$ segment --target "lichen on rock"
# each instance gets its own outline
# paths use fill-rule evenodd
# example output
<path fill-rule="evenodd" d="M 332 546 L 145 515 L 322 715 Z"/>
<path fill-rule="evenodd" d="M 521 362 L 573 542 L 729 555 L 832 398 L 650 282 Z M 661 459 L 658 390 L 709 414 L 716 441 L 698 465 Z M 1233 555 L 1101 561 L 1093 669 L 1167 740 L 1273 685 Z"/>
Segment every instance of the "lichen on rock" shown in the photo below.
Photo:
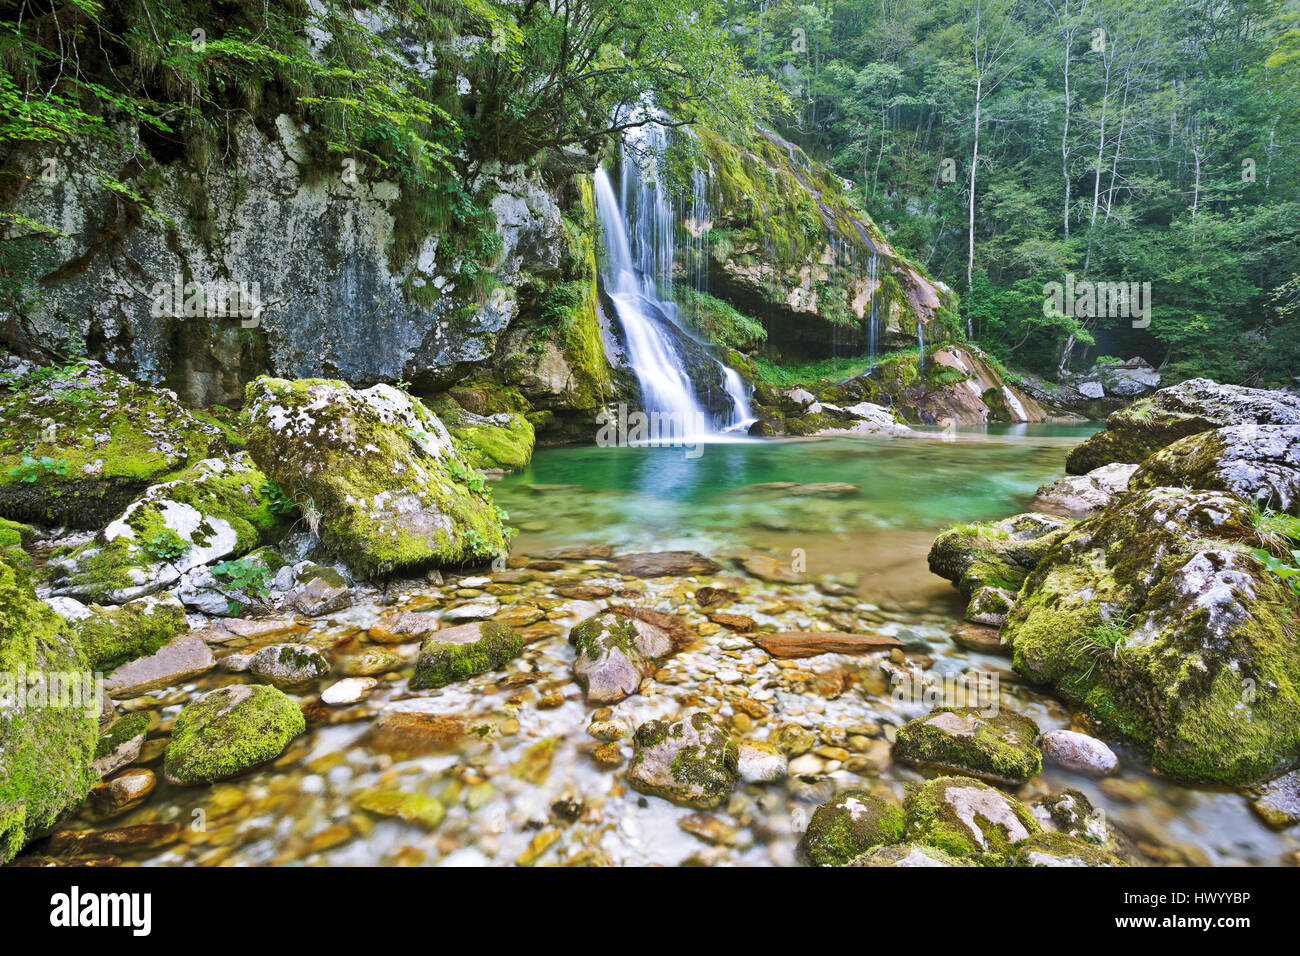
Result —
<path fill-rule="evenodd" d="M 982 865 L 1012 865 L 1017 844 L 1040 832 L 1040 826 L 1026 807 L 992 787 L 970 778 L 958 777 L 941 777 L 927 781 L 906 800 L 906 840 L 933 846 L 956 858 L 969 858 Z"/>
<path fill-rule="evenodd" d="M 709 810 L 723 804 L 738 782 L 738 748 L 726 731 L 706 713 L 697 712 L 673 721 L 654 720 L 638 725 L 634 735 L 635 751 L 627 770 L 628 783 L 639 792 L 660 797 L 681 805 Z"/>

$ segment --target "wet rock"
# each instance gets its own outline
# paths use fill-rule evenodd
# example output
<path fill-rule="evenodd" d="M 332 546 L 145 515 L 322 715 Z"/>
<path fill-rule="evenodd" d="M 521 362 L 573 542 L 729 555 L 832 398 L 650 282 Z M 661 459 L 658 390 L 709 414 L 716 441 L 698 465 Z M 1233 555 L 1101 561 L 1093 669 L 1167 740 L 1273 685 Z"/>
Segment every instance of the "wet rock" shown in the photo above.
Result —
<path fill-rule="evenodd" d="M 819 866 L 843 866 L 877 845 L 898 843 L 903 837 L 905 823 L 903 810 L 864 790 L 849 790 L 839 794 L 832 800 L 819 806 L 812 814 L 801 848 L 812 864 Z"/>
<path fill-rule="evenodd" d="M 534 557 L 544 559 L 567 560 L 598 560 L 613 557 L 613 548 L 608 545 L 567 545 L 529 553 Z M 549 486 L 556 488 L 585 491 L 582 486 Z"/>
<path fill-rule="evenodd" d="M 765 651 L 775 657 L 787 659 L 809 657 L 824 653 L 859 654 L 902 646 L 902 642 L 896 638 L 877 634 L 811 631 L 788 631 L 782 632 L 752 634 L 751 639 Z"/>
<path fill-rule="evenodd" d="M 152 691 L 181 684 L 212 669 L 216 661 L 206 643 L 198 637 L 187 635 L 176 638 L 153 654 L 130 662 L 116 669 L 105 678 L 105 689 L 109 696 L 116 700 L 128 699 L 146 694 Z"/>
<path fill-rule="evenodd" d="M 635 751 L 627 771 L 627 782 L 639 792 L 663 798 L 675 803 L 700 809 L 711 809 L 722 804 L 734 789 L 738 778 L 736 745 L 722 728 L 706 714 L 698 712 L 672 722 L 657 720 L 639 725 L 634 736 Z"/>
<path fill-rule="evenodd" d="M 347 578 L 336 568 L 307 561 L 294 565 L 291 570 L 292 581 L 285 594 L 276 602 L 279 608 L 295 611 L 310 617 L 321 616 L 335 612 L 348 606 L 355 600 L 355 590 Z"/>
<path fill-rule="evenodd" d="M 694 596 L 697 604 L 703 607 L 719 607 L 728 605 L 738 599 L 740 595 L 735 591 L 710 587 L 703 587 L 696 590 Z"/>
<path fill-rule="evenodd" d="M 1039 739 L 1038 745 L 1045 760 L 1073 771 L 1093 776 L 1106 776 L 1118 769 L 1118 758 L 1110 748 L 1096 738 L 1080 733 L 1064 729 L 1046 731 Z"/>
<path fill-rule="evenodd" d="M 439 617 L 435 614 L 427 612 L 401 611 L 385 617 L 369 629 L 371 639 L 381 643 L 402 643 L 423 639 L 439 629 L 441 625 Z"/>
<path fill-rule="evenodd" d="M 748 573 L 765 581 L 776 583 L 801 584 L 806 582 L 806 578 L 802 573 L 797 571 L 787 562 L 782 561 L 768 555 L 754 554 L 743 558 L 740 563 Z"/>
<path fill-rule="evenodd" d="M 1108 416 L 1105 428 L 1074 448 L 1067 459 L 1066 470 L 1072 474 L 1084 474 L 1096 468 L 1116 462 L 1139 464 L 1154 452 L 1190 435 L 1234 425 L 1300 425 L 1300 395 L 1221 384 L 1202 378 L 1189 380 L 1159 391 Z"/>
<path fill-rule="evenodd" d="M 602 585 L 575 585 L 571 586 L 556 587 L 556 593 L 562 597 L 574 600 L 592 601 L 612 596 L 614 592 L 612 588 Z"/>
<path fill-rule="evenodd" d="M 543 785 L 550 773 L 559 739 L 558 737 L 548 737 L 531 744 L 524 752 L 521 758 L 511 769 L 511 774 L 517 778 L 537 786 Z"/>
<path fill-rule="evenodd" d="M 1127 865 L 1124 861 L 1094 845 L 1064 834 L 1047 832 L 1036 834 L 1020 842 L 1015 848 L 1014 865 L 1028 867 L 1114 867 Z"/>
<path fill-rule="evenodd" d="M 377 676 L 401 669 L 403 662 L 402 658 L 392 651 L 381 648 L 374 648 L 341 658 L 338 669 L 346 676 L 359 677 Z"/>
<path fill-rule="evenodd" d="M 248 384 L 240 422 L 252 454 L 271 479 L 286 487 L 301 488 L 319 510 L 318 528 L 323 542 L 366 577 L 493 557 L 506 551 L 501 521 L 472 469 L 460 459 L 442 422 L 417 399 L 384 383 L 359 392 L 341 381 L 315 380 L 290 381 L 263 377 Z"/>
<path fill-rule="evenodd" d="M 1131 840 L 1110 823 L 1106 813 L 1094 807 L 1087 797 L 1078 790 L 1068 789 L 1060 793 L 1044 796 L 1032 802 L 1028 808 L 1043 831 L 1063 834 L 1104 851 L 1134 865 L 1142 865 L 1144 862 Z"/>
<path fill-rule="evenodd" d="M 285 643 L 270 645 L 259 649 L 249 661 L 249 670 L 257 677 L 284 689 L 300 688 L 330 672 L 330 666 L 320 651 L 310 645 Z"/>
<path fill-rule="evenodd" d="M 70 598 L 53 598 L 48 602 L 59 613 L 68 618 L 88 659 L 88 663 L 95 669 L 108 671 L 131 660 L 156 652 L 176 636 L 190 630 L 184 608 L 172 594 L 147 596 L 117 607 L 105 608 L 95 604 L 87 606 Z"/>
<path fill-rule="evenodd" d="M 500 668 L 519 655 L 523 647 L 523 639 L 513 629 L 495 622 L 488 621 L 465 624 L 440 631 L 428 638 L 421 647 L 414 675 L 409 685 L 414 689 L 436 687 Z"/>
<path fill-rule="evenodd" d="M 495 614 L 491 619 L 497 623 L 517 629 L 527 627 L 543 621 L 546 612 L 539 608 L 528 604 L 517 603 L 509 606 Z"/>
<path fill-rule="evenodd" d="M 490 618 L 501 610 L 500 605 L 489 603 L 469 603 L 450 608 L 443 613 L 443 619 L 448 622 L 461 622 L 483 620 Z"/>
<path fill-rule="evenodd" d="M 1136 489 L 1164 486 L 1224 491 L 1274 510 L 1300 514 L 1300 425 L 1258 425 L 1253 422 L 1205 432 L 1176 441 L 1147 458 L 1133 476 L 1132 486 Z"/>
<path fill-rule="evenodd" d="M 1040 827 L 1028 809 L 1012 798 L 985 784 L 967 777 L 940 777 L 926 782 L 907 799 L 906 806 L 906 841 L 934 846 L 955 857 L 968 858 L 985 865 L 1012 865 L 1017 844 L 1040 832 Z"/>
<path fill-rule="evenodd" d="M 991 586 L 982 586 L 972 594 L 966 612 L 966 620 L 976 624 L 999 628 L 1005 623 L 1006 615 L 1015 599 L 1015 593 L 1008 589 Z"/>
<path fill-rule="evenodd" d="M 1010 648 L 1003 644 L 1000 634 L 997 628 L 962 621 L 952 633 L 951 638 L 957 645 L 968 650 L 984 653 L 1010 655 Z"/>
<path fill-rule="evenodd" d="M 96 820 L 103 820 L 122 815 L 144 802 L 155 788 L 156 780 L 153 772 L 145 768 L 133 768 L 95 786 L 90 793 L 90 811 Z"/>
<path fill-rule="evenodd" d="M 752 740 L 745 740 L 738 743 L 738 758 L 737 769 L 741 778 L 747 782 L 765 783 L 777 781 L 786 778 L 788 771 L 788 760 L 779 748 L 770 743 Z"/>
<path fill-rule="evenodd" d="M 749 632 L 755 628 L 755 621 L 751 618 L 746 616 L 719 612 L 709 614 L 709 620 L 731 630 L 739 632 Z"/>
<path fill-rule="evenodd" d="M 369 743 L 371 747 L 382 752 L 415 756 L 444 753 L 456 747 L 468 733 L 468 724 L 464 715 L 429 713 L 414 711 L 389 710 L 381 714 L 375 721 L 369 733 Z"/>
<path fill-rule="evenodd" d="M 569 640 L 576 650 L 573 671 L 575 679 L 583 688 L 590 703 L 615 703 L 638 691 L 643 679 L 653 673 L 656 661 L 642 653 L 635 623 L 648 630 L 650 626 L 619 615 L 605 613 L 582 622 L 570 631 Z M 663 654 L 671 646 L 665 634 Z"/>
<path fill-rule="evenodd" d="M 710 814 L 694 813 L 681 818 L 677 821 L 680 829 L 713 846 L 738 847 L 742 842 L 741 831 L 737 828 L 727 824 Z"/>
<path fill-rule="evenodd" d="M 60 830 L 52 836 L 47 847 L 48 852 L 56 855 L 92 853 L 115 853 L 134 852 L 157 849 L 175 843 L 180 835 L 180 826 L 176 822 L 139 824 L 108 829 L 86 830 Z"/>
<path fill-rule="evenodd" d="M 670 577 L 681 577 L 699 574 L 711 574 L 722 570 L 720 565 L 708 558 L 694 551 L 676 551 L 628 554 L 618 556 L 614 560 L 618 573 L 641 578 Z"/>
<path fill-rule="evenodd" d="M 1073 522 L 1061 517 L 1037 513 L 1026 513 L 998 521 L 954 526 L 935 539 L 928 554 L 929 567 L 932 572 L 953 582 L 961 593 L 969 599 L 981 586 L 993 586 L 1017 593 L 1028 574 L 1067 531 Z"/>
<path fill-rule="evenodd" d="M 993 713 L 975 708 L 937 708 L 928 715 L 910 721 L 897 731 L 893 747 L 894 760 L 969 774 L 1000 783 L 1019 785 L 1041 771 L 1041 755 L 1034 742 L 1038 734 L 1038 727 L 1028 718 L 1003 710 Z"/>
<path fill-rule="evenodd" d="M 305 720 L 297 704 L 282 692 L 266 685 L 234 685 L 209 692 L 182 710 L 176 719 L 165 755 L 164 775 L 172 783 L 187 785 L 207 783 L 236 776 L 280 755 L 293 738 L 305 731 Z"/>
<path fill-rule="evenodd" d="M 1252 808 L 1269 826 L 1280 829 L 1300 823 L 1300 771 L 1294 771 L 1264 784 L 1258 796 L 1251 803 Z"/>
<path fill-rule="evenodd" d="M 971 861 L 951 856 L 943 851 L 933 847 L 911 843 L 885 846 L 877 846 L 852 860 L 848 865 L 856 867 L 957 867 L 974 865 Z"/>
<path fill-rule="evenodd" d="M 434 798 L 422 795 L 388 790 L 366 790 L 352 797 L 352 804 L 359 809 L 381 816 L 394 818 L 432 830 L 440 825 L 445 815 L 445 808 L 441 802 Z"/>
<path fill-rule="evenodd" d="M 1035 507 L 1061 512 L 1077 517 L 1091 513 L 1105 507 L 1127 491 L 1131 477 L 1138 468 L 1137 464 L 1113 463 L 1092 470 L 1084 475 L 1070 475 L 1038 488 Z"/>
<path fill-rule="evenodd" d="M 91 765 L 93 771 L 101 778 L 109 776 L 117 770 L 132 763 L 139 757 L 145 741 L 150 722 L 148 713 L 140 712 L 119 718 L 100 736 L 95 747 L 95 758 Z"/>
<path fill-rule="evenodd" d="M 379 682 L 374 678 L 368 677 L 352 677 L 338 681 L 323 691 L 320 698 L 323 703 L 333 706 L 340 706 L 358 703 L 368 697 Z"/>
<path fill-rule="evenodd" d="M 812 731 L 796 724 L 785 723 L 773 728 L 770 734 L 770 742 L 782 752 L 791 757 L 796 757 L 809 752 L 816 744 L 816 736 Z"/>

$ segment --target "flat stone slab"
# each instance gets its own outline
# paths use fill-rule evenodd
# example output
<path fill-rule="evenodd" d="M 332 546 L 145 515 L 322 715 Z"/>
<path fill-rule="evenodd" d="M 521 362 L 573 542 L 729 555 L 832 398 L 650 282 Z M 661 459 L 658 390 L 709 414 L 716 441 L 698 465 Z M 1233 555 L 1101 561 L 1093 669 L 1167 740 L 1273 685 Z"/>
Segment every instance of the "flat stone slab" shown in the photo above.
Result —
<path fill-rule="evenodd" d="M 782 658 L 801 658 L 827 653 L 852 654 L 865 653 L 886 648 L 902 646 L 902 642 L 896 638 L 875 634 L 839 632 L 789 631 L 751 635 L 751 639 L 772 656 Z"/>
<path fill-rule="evenodd" d="M 215 666 L 215 659 L 208 645 L 201 637 L 186 635 L 175 639 L 154 654 L 124 664 L 109 674 L 105 680 L 105 692 L 113 699 L 125 699 L 140 696 L 155 690 L 174 686 L 206 672 Z"/>
<path fill-rule="evenodd" d="M 701 574 L 711 574 L 722 570 L 721 566 L 709 558 L 693 551 L 671 551 L 621 555 L 613 559 L 619 573 L 644 578 Z"/>

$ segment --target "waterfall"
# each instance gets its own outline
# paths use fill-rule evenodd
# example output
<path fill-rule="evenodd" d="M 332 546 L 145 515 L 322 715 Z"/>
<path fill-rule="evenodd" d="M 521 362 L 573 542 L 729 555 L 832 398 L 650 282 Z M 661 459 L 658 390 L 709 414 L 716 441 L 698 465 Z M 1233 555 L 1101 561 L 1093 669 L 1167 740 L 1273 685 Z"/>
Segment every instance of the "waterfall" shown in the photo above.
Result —
<path fill-rule="evenodd" d="M 641 387 L 645 413 L 666 417 L 680 436 L 742 429 L 753 421 L 748 392 L 740 375 L 701 345 L 698 351 L 717 364 L 729 402 L 721 420 L 715 423 L 700 404 L 682 349 L 685 344 L 696 345 L 680 321 L 680 313 L 673 294 L 677 247 L 677 215 L 653 165 L 643 177 L 636 158 L 657 157 L 667 142 L 665 129 L 653 124 L 629 131 L 624 142 L 618 195 L 604 167 L 595 172 L 596 204 L 604 238 L 605 256 L 600 277 L 626 339 L 628 361 Z M 688 274 L 701 292 L 706 275 L 707 253 L 702 236 L 690 236 Z M 703 171 L 696 171 L 689 207 L 682 211 L 700 223 L 707 219 L 707 180 Z"/>
<path fill-rule="evenodd" d="M 867 325 L 867 357 L 872 358 L 876 355 L 878 347 L 877 338 L 878 314 L 878 307 L 877 303 L 879 258 L 874 249 L 871 253 L 868 265 L 868 275 L 871 286 L 869 313 Z"/>

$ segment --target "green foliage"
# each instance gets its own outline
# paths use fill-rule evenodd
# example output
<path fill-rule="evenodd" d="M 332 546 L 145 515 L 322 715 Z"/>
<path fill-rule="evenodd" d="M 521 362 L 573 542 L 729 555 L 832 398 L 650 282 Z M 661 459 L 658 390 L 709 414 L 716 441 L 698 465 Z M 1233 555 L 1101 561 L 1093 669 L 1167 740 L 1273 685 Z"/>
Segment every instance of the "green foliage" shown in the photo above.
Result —
<path fill-rule="evenodd" d="M 23 483 L 34 483 L 46 475 L 53 474 L 61 477 L 67 475 L 69 466 L 67 460 L 62 458 L 58 459 L 43 455 L 38 457 L 24 453 L 18 465 L 8 469 L 8 476 L 16 478 Z"/>
<path fill-rule="evenodd" d="M 190 549 L 190 544 L 182 539 L 176 532 L 166 528 L 163 532 L 150 538 L 143 546 L 143 550 L 154 559 L 163 562 L 172 562 L 184 556 Z"/>
<path fill-rule="evenodd" d="M 211 566 L 213 575 L 231 587 L 255 595 L 266 595 L 270 589 L 270 569 L 258 560 L 246 557 L 221 562 Z"/>
<path fill-rule="evenodd" d="M 272 481 L 267 481 L 260 486 L 259 493 L 266 502 L 269 510 L 276 516 L 287 517 L 295 514 L 298 510 L 296 503 L 287 495 L 280 485 Z"/>
<path fill-rule="evenodd" d="M 1254 527 L 1267 548 L 1255 549 L 1251 552 L 1271 572 L 1284 582 L 1296 598 L 1300 600 L 1300 547 L 1291 547 L 1300 544 L 1300 517 L 1273 511 L 1257 511 L 1254 517 Z"/>

